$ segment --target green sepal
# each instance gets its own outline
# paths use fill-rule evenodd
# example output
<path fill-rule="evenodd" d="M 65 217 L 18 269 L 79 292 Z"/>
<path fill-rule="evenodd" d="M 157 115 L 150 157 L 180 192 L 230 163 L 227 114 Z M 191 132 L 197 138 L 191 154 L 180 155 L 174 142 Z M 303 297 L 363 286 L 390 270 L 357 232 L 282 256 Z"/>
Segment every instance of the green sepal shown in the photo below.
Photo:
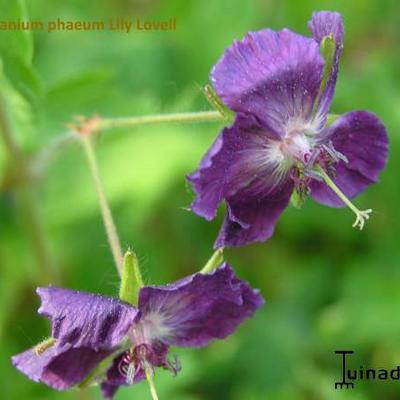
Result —
<path fill-rule="evenodd" d="M 218 96 L 215 91 L 211 85 L 208 84 L 203 87 L 203 92 L 206 98 L 212 107 L 216 109 L 224 118 L 227 121 L 233 121 L 234 117 L 234 113 L 226 106 Z"/>
<path fill-rule="evenodd" d="M 336 51 L 336 44 L 335 42 L 332 34 L 331 34 L 327 36 L 324 36 L 320 44 L 320 53 L 322 57 L 323 57 L 326 64 L 324 69 L 328 71 L 324 71 L 324 76 L 331 71 Z"/>
<path fill-rule="evenodd" d="M 124 301 L 131 304 L 136 306 L 138 302 L 138 296 L 140 288 L 144 286 L 137 257 L 135 253 L 129 250 L 125 253 L 124 258 L 122 271 L 121 278 L 121 284 L 119 292 L 119 298 Z"/>
<path fill-rule="evenodd" d="M 35 346 L 33 350 L 36 355 L 39 356 L 43 353 L 48 349 L 54 346 L 56 342 L 56 339 L 52 337 L 51 337 L 44 340 Z"/>
<path fill-rule="evenodd" d="M 293 190 L 293 191 L 290 199 L 291 203 L 295 208 L 300 209 L 301 209 L 306 199 L 306 195 L 302 193 L 296 189 Z"/>
<path fill-rule="evenodd" d="M 318 93 L 314 104 L 313 111 L 316 112 L 323 93 L 325 90 L 330 76 L 332 71 L 334 60 L 336 52 L 336 45 L 332 34 L 328 35 L 329 36 L 324 36 L 320 44 L 320 53 L 325 62 L 322 78 Z"/>
<path fill-rule="evenodd" d="M 200 272 L 200 273 L 205 274 L 210 273 L 223 263 L 224 259 L 223 250 L 223 248 L 218 248 L 213 254 L 206 264 Z"/>

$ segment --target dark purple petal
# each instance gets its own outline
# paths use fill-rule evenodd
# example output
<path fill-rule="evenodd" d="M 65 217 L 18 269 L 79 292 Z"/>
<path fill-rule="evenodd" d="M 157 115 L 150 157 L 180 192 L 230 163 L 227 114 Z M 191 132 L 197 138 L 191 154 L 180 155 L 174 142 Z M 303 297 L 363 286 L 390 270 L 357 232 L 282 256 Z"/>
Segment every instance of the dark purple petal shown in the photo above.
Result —
<path fill-rule="evenodd" d="M 201 161 L 199 168 L 189 176 L 187 176 L 187 180 L 191 183 L 197 197 L 191 206 L 191 210 L 208 220 L 214 219 L 219 204 L 223 198 L 223 184 L 225 176 L 225 164 L 229 163 L 233 155 L 232 153 L 226 152 L 223 145 L 225 132 L 231 128 L 225 128 L 223 132 L 219 135 Z M 225 148 L 229 147 L 225 144 Z"/>
<path fill-rule="evenodd" d="M 138 312 L 133 306 L 113 298 L 93 294 L 54 287 L 49 287 L 45 288 L 38 288 L 37 292 L 41 298 L 42 302 L 41 306 L 38 312 L 51 320 L 52 324 L 52 337 L 58 339 L 59 346 L 69 343 L 76 347 L 89 347 L 95 350 L 104 349 L 112 349 L 120 344 L 127 332 L 134 322 Z"/>
<path fill-rule="evenodd" d="M 388 139 L 385 128 L 379 118 L 373 114 L 365 111 L 353 111 L 342 116 L 330 127 L 326 135 L 325 140 L 331 140 L 335 149 L 347 157 L 348 163 L 341 161 L 336 164 L 336 176 L 333 180 L 346 196 L 351 198 L 359 194 L 369 185 L 378 181 L 379 174 L 385 166 L 388 154 Z M 314 181 L 311 185 L 311 195 L 317 201 L 323 204 L 333 207 L 341 207 L 345 205 L 324 182 Z"/>
<path fill-rule="evenodd" d="M 263 300 L 258 291 L 252 289 L 248 283 L 237 278 L 229 265 L 225 263 L 211 274 L 202 274 L 198 273 L 166 286 L 148 286 L 141 289 L 139 297 L 139 307 L 143 316 L 140 323 L 158 339 L 163 342 L 171 345 L 186 346 L 204 346 L 212 340 L 217 338 L 221 339 L 233 333 L 239 324 L 245 319 L 253 315 L 257 308 L 261 307 Z"/>
<path fill-rule="evenodd" d="M 13 365 L 20 371 L 36 382 L 41 382 L 57 390 L 66 390 L 78 384 L 105 358 L 112 353 L 109 351 L 96 351 L 90 348 L 73 348 L 71 344 L 66 344 L 62 346 L 56 345 L 46 350 L 38 356 L 33 348 L 11 358 Z"/>
<path fill-rule="evenodd" d="M 336 50 L 331 73 L 324 92 L 321 97 L 319 105 L 319 110 L 320 114 L 325 115 L 328 113 L 330 105 L 332 101 L 338 72 L 341 53 L 343 47 L 344 29 L 342 18 L 340 14 L 336 12 L 321 11 L 313 13 L 312 18 L 308 25 L 315 39 L 320 44 L 324 37 L 332 35 L 336 46 Z"/>
<path fill-rule="evenodd" d="M 243 41 L 235 41 L 232 46 L 228 48 L 212 70 L 210 78 L 217 93 L 225 103 L 234 111 L 253 114 L 272 132 L 281 137 L 284 133 L 285 127 L 291 121 L 310 121 L 314 101 L 317 95 L 321 80 L 324 62 L 320 54 L 318 43 L 313 39 L 296 34 L 286 29 L 276 32 L 268 29 L 247 34 Z"/>
<path fill-rule="evenodd" d="M 199 215 L 209 220 L 214 218 L 219 204 L 224 198 L 234 195 L 239 190 L 247 186 L 260 175 L 265 176 L 269 174 L 272 178 L 276 165 L 268 164 L 266 147 L 274 137 L 261 126 L 254 117 L 239 114 L 232 126 L 224 129 L 202 160 L 199 167 L 188 179 L 192 184 L 197 197 L 190 208 Z"/>
<path fill-rule="evenodd" d="M 293 182 L 289 179 L 283 178 L 282 182 L 275 186 L 267 186 L 264 179 L 259 179 L 247 188 L 239 192 L 227 200 L 227 204 L 228 212 L 215 244 L 215 248 L 226 247 L 234 247 L 246 245 L 257 241 L 262 242 L 271 237 L 274 231 L 276 223 L 281 214 L 288 205 L 293 189 Z"/>

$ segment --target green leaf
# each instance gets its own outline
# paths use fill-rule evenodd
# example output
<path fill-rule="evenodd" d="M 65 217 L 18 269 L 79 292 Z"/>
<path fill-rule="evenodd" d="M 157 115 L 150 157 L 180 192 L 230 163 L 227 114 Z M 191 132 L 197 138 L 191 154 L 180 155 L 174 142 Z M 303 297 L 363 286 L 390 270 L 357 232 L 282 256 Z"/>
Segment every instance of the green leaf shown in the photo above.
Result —
<path fill-rule="evenodd" d="M 33 39 L 31 31 L 19 30 L 0 30 L 0 58 L 2 59 L 4 72 L 14 87 L 18 91 L 30 102 L 37 108 L 39 104 L 38 101 L 42 95 L 42 90 L 37 75 L 32 67 L 33 49 Z M 6 22 L 21 21 L 29 20 L 26 9 L 24 0 L 0 0 L 1 20 Z"/>
<path fill-rule="evenodd" d="M 16 90 L 18 90 L 32 105 L 37 111 L 41 105 L 41 101 L 43 94 L 43 90 L 37 74 L 33 68 L 27 64 L 20 58 L 11 54 L 6 51 L 1 52 L 1 57 L 3 60 L 4 73 L 12 83 Z"/>
<path fill-rule="evenodd" d="M 8 109 L 10 113 L 10 119 L 13 126 L 13 129 L 20 138 L 21 140 L 26 142 L 35 138 L 32 134 L 35 124 L 35 114 L 31 103 L 18 91 L 15 88 L 4 72 L 2 60 L 0 57 L 0 93 L 6 101 Z"/>
<path fill-rule="evenodd" d="M 18 58 L 27 65 L 31 65 L 33 54 L 33 40 L 31 31 L 17 30 L 11 30 L 9 31 L 0 31 L 0 54 L 3 55 L 6 53 L 14 58 Z M 23 21 L 28 20 L 28 17 L 24 0 L 0 0 L 1 20 L 4 21 L 17 21 L 19 20 Z"/>

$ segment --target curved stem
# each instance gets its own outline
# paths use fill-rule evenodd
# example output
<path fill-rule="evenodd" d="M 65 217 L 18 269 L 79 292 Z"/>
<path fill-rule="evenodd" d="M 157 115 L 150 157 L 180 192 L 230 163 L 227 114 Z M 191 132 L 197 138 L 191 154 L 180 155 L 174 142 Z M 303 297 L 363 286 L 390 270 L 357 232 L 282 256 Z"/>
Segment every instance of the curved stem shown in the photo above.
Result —
<path fill-rule="evenodd" d="M 104 225 L 111 250 L 118 273 L 121 275 L 123 263 L 123 255 L 120 242 L 110 208 L 105 194 L 99 171 L 90 136 L 82 136 L 81 139 L 90 171 L 93 179 L 98 199 Z"/>
<path fill-rule="evenodd" d="M 90 134 L 84 135 L 80 134 L 81 140 L 92 177 L 94 182 L 104 224 L 106 231 L 109 243 L 119 275 L 122 277 L 124 264 L 120 242 L 110 208 L 105 195 L 96 159 L 91 140 Z M 153 374 L 150 367 L 145 368 L 146 379 L 148 383 L 153 400 L 159 400 L 153 378 Z M 131 252 L 127 252 L 128 260 L 131 255 Z M 141 285 L 142 283 L 141 278 L 139 274 Z"/>
<path fill-rule="evenodd" d="M 226 120 L 226 116 L 217 111 L 206 111 L 202 112 L 196 112 L 161 114 L 142 116 L 111 118 L 100 119 L 97 128 L 102 131 L 105 131 L 118 128 L 132 128 L 140 125 L 144 125 L 164 123 L 188 123 L 211 122 L 217 122 Z M 39 174 L 51 163 L 59 151 L 76 141 L 76 132 L 67 132 L 58 137 L 36 155 L 33 165 L 35 171 Z"/>
<path fill-rule="evenodd" d="M 141 116 L 117 118 L 109 118 L 101 119 L 98 126 L 99 130 L 103 130 L 117 128 L 130 128 L 139 125 L 163 123 L 177 123 L 210 122 L 223 121 L 225 117 L 218 111 L 207 111 L 203 112 L 196 112 L 180 113 L 162 114 Z"/>

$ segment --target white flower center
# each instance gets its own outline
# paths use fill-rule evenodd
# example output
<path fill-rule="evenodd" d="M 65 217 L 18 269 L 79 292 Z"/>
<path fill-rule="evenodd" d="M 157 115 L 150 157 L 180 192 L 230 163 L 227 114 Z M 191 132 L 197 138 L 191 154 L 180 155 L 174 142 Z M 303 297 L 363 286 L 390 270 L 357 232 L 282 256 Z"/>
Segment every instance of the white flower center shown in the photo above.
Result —
<path fill-rule="evenodd" d="M 315 141 L 314 137 L 318 131 L 316 122 L 307 123 L 301 120 L 294 119 L 288 122 L 285 128 L 285 135 L 279 140 L 269 142 L 266 148 L 267 153 L 266 158 L 269 165 L 274 165 L 277 176 L 281 176 L 298 162 L 305 163 L 305 155 L 311 153 Z"/>
<path fill-rule="evenodd" d="M 279 145 L 279 149 L 284 159 L 291 162 L 292 164 L 298 161 L 303 162 L 305 154 L 309 153 L 311 149 L 310 140 L 301 132 L 294 131 L 290 133 L 286 136 L 282 140 Z"/>
<path fill-rule="evenodd" d="M 173 333 L 173 329 L 166 324 L 165 321 L 168 318 L 161 313 L 157 312 L 150 312 L 142 318 L 129 335 L 132 343 L 137 344 L 146 343 L 150 343 L 154 340 L 159 340 L 164 339 L 168 337 Z"/>

